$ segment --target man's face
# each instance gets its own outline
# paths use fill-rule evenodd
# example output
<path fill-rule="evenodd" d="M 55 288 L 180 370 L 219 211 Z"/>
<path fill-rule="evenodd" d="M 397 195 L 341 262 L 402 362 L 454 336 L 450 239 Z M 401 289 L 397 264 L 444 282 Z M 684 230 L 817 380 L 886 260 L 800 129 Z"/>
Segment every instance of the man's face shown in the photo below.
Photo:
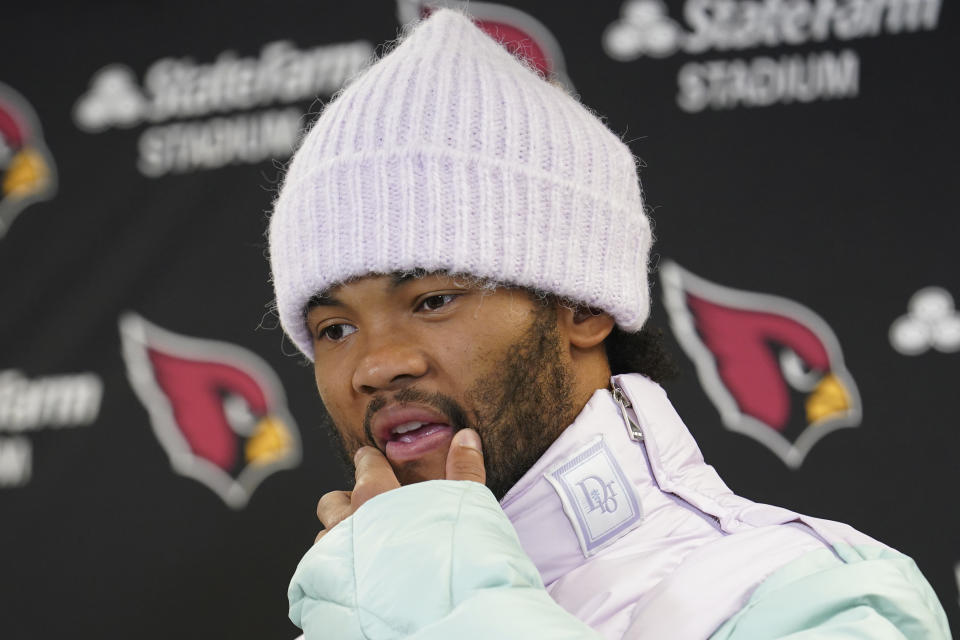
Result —
<path fill-rule="evenodd" d="M 402 484 L 443 478 L 446 455 L 454 431 L 468 426 L 478 431 L 483 443 L 489 487 L 500 499 L 574 418 L 569 351 L 557 329 L 556 308 L 533 299 L 523 290 L 500 287 L 492 292 L 471 286 L 446 275 L 428 275 L 420 277 L 370 276 L 334 288 L 308 310 L 307 324 L 314 341 L 314 371 L 319 392 L 348 459 L 362 445 L 372 445 L 384 452 Z"/>

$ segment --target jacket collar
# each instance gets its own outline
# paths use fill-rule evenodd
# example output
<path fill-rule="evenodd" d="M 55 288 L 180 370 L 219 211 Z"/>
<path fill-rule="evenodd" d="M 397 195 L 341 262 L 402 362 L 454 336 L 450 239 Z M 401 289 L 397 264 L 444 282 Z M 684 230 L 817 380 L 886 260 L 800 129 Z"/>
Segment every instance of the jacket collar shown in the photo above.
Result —
<path fill-rule="evenodd" d="M 572 423 L 500 502 L 516 530 L 522 546 L 534 562 L 547 585 L 586 562 L 589 558 L 633 531 L 632 539 L 643 535 L 644 509 L 665 499 L 664 492 L 677 493 L 709 514 L 723 511 L 717 502 L 732 494 L 702 458 L 700 450 L 659 386 L 640 374 L 613 376 L 611 387 L 621 389 L 630 409 L 623 409 L 609 389 L 598 389 Z M 643 433 L 642 443 L 633 438 L 625 418 L 633 418 Z M 695 485 L 698 491 L 693 496 L 684 488 Z M 684 482 L 692 474 L 696 476 L 697 482 Z"/>

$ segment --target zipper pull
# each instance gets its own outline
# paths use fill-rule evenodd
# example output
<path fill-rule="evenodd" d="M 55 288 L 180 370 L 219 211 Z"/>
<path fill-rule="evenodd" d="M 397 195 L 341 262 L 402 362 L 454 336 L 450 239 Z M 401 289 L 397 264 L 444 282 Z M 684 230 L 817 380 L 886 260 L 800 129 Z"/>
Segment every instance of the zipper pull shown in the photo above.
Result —
<path fill-rule="evenodd" d="M 628 428 L 628 432 L 631 438 L 635 441 L 643 441 L 644 435 L 641 429 L 630 417 L 627 411 L 632 405 L 629 400 L 622 391 L 619 386 L 613 384 L 613 397 L 620 407 L 620 411 L 624 421 Z"/>

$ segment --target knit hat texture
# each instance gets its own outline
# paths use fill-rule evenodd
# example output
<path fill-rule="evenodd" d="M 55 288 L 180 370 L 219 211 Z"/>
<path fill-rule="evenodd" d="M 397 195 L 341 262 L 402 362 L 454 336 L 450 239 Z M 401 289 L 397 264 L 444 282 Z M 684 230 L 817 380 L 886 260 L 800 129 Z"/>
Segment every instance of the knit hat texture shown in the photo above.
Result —
<path fill-rule="evenodd" d="M 420 269 L 472 275 L 503 283 L 539 289 L 607 311 L 627 331 L 639 331 L 649 314 L 647 267 L 651 233 L 631 152 L 598 118 L 560 87 L 546 81 L 457 11 L 442 8 L 420 23 L 393 50 L 359 75 L 324 109 L 292 159 L 270 220 L 269 251 L 278 312 L 284 330 L 309 360 L 313 358 L 312 340 L 303 315 L 311 297 L 354 276 Z"/>

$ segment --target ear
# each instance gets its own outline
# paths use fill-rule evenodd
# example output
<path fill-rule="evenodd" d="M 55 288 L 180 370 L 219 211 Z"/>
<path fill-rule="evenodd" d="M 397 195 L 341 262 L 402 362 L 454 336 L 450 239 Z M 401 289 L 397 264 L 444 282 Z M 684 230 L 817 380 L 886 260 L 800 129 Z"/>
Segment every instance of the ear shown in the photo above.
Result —
<path fill-rule="evenodd" d="M 615 322 L 609 314 L 595 309 L 582 308 L 575 311 L 569 308 L 561 307 L 558 314 L 558 322 L 561 330 L 567 337 L 572 347 L 583 349 L 589 349 L 601 344 L 613 329 Z"/>

